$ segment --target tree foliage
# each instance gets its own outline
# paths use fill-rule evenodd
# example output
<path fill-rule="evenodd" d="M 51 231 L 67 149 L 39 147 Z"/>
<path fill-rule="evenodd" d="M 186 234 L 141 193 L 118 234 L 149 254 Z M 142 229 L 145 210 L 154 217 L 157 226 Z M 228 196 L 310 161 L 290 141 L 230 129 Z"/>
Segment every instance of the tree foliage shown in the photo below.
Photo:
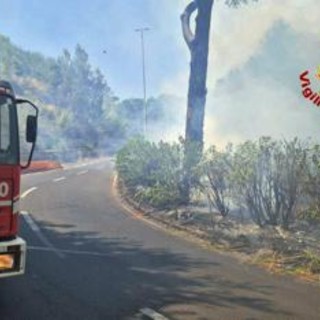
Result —
<path fill-rule="evenodd" d="M 307 157 L 306 159 L 307 163 L 305 172 L 303 188 L 303 192 L 306 198 L 306 203 L 299 214 L 303 218 L 320 220 L 320 147 L 317 143 L 316 145 L 310 147 L 307 153 Z"/>
<path fill-rule="evenodd" d="M 228 146 L 227 152 L 220 152 L 213 146 L 205 153 L 202 160 L 198 166 L 197 170 L 200 178 L 199 181 L 199 187 L 202 193 L 206 195 L 210 205 L 224 217 L 228 215 L 230 211 L 231 199 L 231 193 L 232 189 L 230 176 L 231 176 L 232 163 L 231 152 L 231 146 Z"/>
<path fill-rule="evenodd" d="M 214 209 L 224 217 L 228 215 L 231 210 L 241 208 L 260 228 L 266 225 L 281 226 L 288 229 L 303 207 L 319 214 L 320 208 L 319 186 L 320 180 L 320 147 L 294 139 L 289 141 L 283 140 L 276 140 L 269 137 L 263 137 L 256 141 L 247 141 L 235 146 L 230 145 L 224 150 L 219 150 L 215 147 L 211 147 L 202 157 L 200 162 L 192 173 L 191 187 L 194 192 L 203 194 L 210 202 Z M 121 180 L 135 199 L 157 207 L 166 208 L 174 208 L 185 203 L 183 194 L 184 186 L 184 153 L 185 143 L 181 140 L 179 144 L 153 144 L 142 139 L 132 141 L 120 151 L 117 158 L 117 168 Z"/>
<path fill-rule="evenodd" d="M 99 146 L 99 134 L 104 131 L 108 123 L 103 110 L 103 101 L 113 94 L 107 84 L 105 79 L 100 70 L 94 70 L 89 61 L 88 53 L 78 44 L 73 54 L 65 50 L 61 56 L 56 59 L 47 58 L 40 54 L 26 51 L 14 46 L 7 37 L 0 36 L 0 48 L 1 56 L 0 65 L 1 77 L 12 82 L 18 95 L 26 96 L 38 103 L 41 109 L 39 127 L 39 149 L 65 149 L 70 151 L 76 149 L 82 152 L 106 146 Z"/>
<path fill-rule="evenodd" d="M 64 160 L 74 160 L 78 157 L 94 156 L 101 152 L 115 152 L 126 140 L 142 133 L 143 129 L 143 100 L 134 98 L 121 101 L 115 97 L 102 72 L 91 65 L 89 57 L 85 49 L 78 44 L 72 53 L 65 49 L 58 58 L 48 58 L 38 53 L 29 52 L 21 49 L 11 43 L 10 39 L 0 35 L 0 77 L 12 82 L 18 95 L 27 97 L 40 106 L 39 137 L 35 157 L 50 157 L 55 154 Z M 148 99 L 148 116 L 151 128 L 156 122 L 164 120 L 166 108 L 170 107 L 170 101 L 161 97 Z"/>
<path fill-rule="evenodd" d="M 181 204 L 183 200 L 181 190 L 183 174 L 183 146 L 180 144 L 170 144 L 163 142 L 157 144 L 149 142 L 140 137 L 132 140 L 118 152 L 116 164 L 118 173 L 121 180 L 125 185 L 128 191 L 130 196 L 140 203 L 148 204 L 158 208 L 167 208 Z"/>
<path fill-rule="evenodd" d="M 267 224 L 276 225 L 281 225 L 286 228 L 294 218 L 301 191 L 306 163 L 306 151 L 302 144 L 296 139 L 289 141 L 275 141 L 269 137 L 265 137 L 256 142 L 248 141 L 238 146 L 233 156 L 233 169 L 231 175 L 235 197 L 239 204 L 244 204 L 254 221 L 260 226 Z"/>

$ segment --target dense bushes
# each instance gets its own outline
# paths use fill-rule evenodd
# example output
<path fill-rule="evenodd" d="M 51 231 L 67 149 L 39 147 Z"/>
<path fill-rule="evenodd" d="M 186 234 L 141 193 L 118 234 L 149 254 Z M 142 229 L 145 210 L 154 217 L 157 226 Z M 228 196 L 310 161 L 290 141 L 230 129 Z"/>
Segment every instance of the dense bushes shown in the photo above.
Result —
<path fill-rule="evenodd" d="M 315 219 L 320 220 L 320 145 L 315 145 L 308 148 L 307 157 L 307 164 L 305 172 L 303 188 L 304 192 L 304 198 L 302 203 L 302 207 L 299 213 L 299 217 L 304 219 L 308 219 L 315 220 Z"/>
<path fill-rule="evenodd" d="M 148 204 L 158 208 L 165 208 L 181 204 L 182 202 L 182 194 L 181 190 L 183 175 L 183 149 L 181 144 L 170 144 L 162 142 L 158 144 L 152 143 L 147 141 L 142 138 L 137 138 L 132 140 L 117 153 L 117 167 L 118 173 L 128 192 L 136 201 Z"/>
<path fill-rule="evenodd" d="M 280 225 L 288 229 L 290 223 L 296 218 L 298 213 L 314 218 L 320 213 L 320 147 L 301 142 L 297 138 L 290 141 L 277 141 L 268 137 L 264 137 L 256 141 L 247 141 L 236 146 L 229 145 L 224 151 L 218 151 L 214 146 L 205 152 L 200 162 L 192 171 L 191 190 L 203 193 L 214 208 L 223 216 L 227 216 L 231 208 L 241 208 L 247 212 L 255 223 L 262 227 L 266 225 Z M 141 139 L 135 139 L 128 144 L 118 153 L 117 162 L 117 167 L 120 177 L 128 191 L 135 200 L 149 204 L 158 208 L 168 208 L 180 205 L 183 201 L 184 165 L 184 144 L 151 143 Z"/>
<path fill-rule="evenodd" d="M 198 166 L 196 171 L 198 175 L 199 186 L 200 192 L 205 194 L 211 206 L 212 206 L 223 216 L 227 216 L 230 210 L 232 196 L 231 193 L 232 190 L 230 177 L 231 179 L 232 160 L 230 156 L 231 154 L 231 146 L 229 146 L 226 153 L 217 151 L 215 147 L 210 148 L 204 155 L 202 160 Z"/>
<path fill-rule="evenodd" d="M 247 142 L 237 147 L 233 156 L 233 168 L 231 173 L 232 187 L 234 193 L 234 197 L 238 202 L 239 205 L 243 204 L 253 219 L 258 225 L 262 226 L 266 224 L 288 226 L 289 222 L 293 219 L 302 189 L 304 173 L 306 166 L 306 149 L 303 148 L 297 139 L 289 142 L 283 141 L 275 141 L 270 138 L 262 138 L 257 142 Z"/>

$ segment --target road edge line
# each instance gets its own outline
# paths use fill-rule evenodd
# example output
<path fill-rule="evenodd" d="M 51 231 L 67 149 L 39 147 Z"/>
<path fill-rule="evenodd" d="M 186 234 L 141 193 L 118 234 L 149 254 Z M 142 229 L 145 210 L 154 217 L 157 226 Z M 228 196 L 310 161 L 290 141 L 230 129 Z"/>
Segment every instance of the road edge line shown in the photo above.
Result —
<path fill-rule="evenodd" d="M 43 233 L 40 228 L 29 213 L 30 212 L 25 211 L 21 211 L 21 214 L 24 218 L 26 222 L 31 229 L 36 235 L 38 238 L 47 248 L 52 250 L 60 259 L 64 259 L 65 257 L 65 255 L 58 250 L 51 242 L 51 241 L 47 239 L 47 238 Z"/>
<path fill-rule="evenodd" d="M 26 191 L 21 194 L 20 199 L 24 199 L 25 198 L 30 194 L 38 189 L 38 187 L 32 187 L 26 190 Z"/>

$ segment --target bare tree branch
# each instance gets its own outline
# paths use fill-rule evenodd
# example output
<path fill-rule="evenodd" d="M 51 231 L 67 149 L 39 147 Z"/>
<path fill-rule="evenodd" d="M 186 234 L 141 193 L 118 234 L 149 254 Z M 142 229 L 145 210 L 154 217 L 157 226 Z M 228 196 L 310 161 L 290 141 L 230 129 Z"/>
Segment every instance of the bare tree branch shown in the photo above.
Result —
<path fill-rule="evenodd" d="M 189 48 L 190 50 L 193 42 L 195 38 L 195 36 L 191 29 L 190 24 L 190 19 L 192 14 L 197 10 L 198 6 L 196 2 L 197 1 L 192 1 L 186 8 L 182 15 L 181 16 L 182 29 L 184 38 Z"/>

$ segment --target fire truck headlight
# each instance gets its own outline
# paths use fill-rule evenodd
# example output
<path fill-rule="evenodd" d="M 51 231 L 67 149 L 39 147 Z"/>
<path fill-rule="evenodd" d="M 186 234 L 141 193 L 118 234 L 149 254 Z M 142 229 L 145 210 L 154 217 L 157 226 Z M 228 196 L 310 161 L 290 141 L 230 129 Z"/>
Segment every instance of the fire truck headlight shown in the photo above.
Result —
<path fill-rule="evenodd" d="M 0 254 L 0 271 L 3 271 L 13 269 L 14 265 L 15 257 L 13 254 Z"/>

